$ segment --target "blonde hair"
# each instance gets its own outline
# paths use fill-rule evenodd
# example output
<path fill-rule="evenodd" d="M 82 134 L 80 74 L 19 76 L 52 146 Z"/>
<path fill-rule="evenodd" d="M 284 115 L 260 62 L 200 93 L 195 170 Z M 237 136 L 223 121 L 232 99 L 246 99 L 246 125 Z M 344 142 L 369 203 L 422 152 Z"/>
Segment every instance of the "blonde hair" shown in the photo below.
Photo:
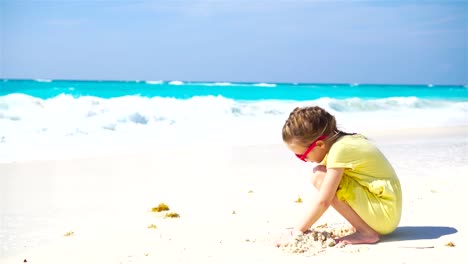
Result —
<path fill-rule="evenodd" d="M 292 143 L 307 147 L 315 140 L 323 135 L 328 137 L 324 141 L 331 142 L 335 142 L 339 137 L 350 134 L 339 130 L 338 129 L 336 123 L 335 117 L 323 109 L 317 106 L 313 106 L 311 107 L 295 108 L 290 114 L 283 127 L 282 132 L 282 137 L 284 142 L 289 144 Z"/>

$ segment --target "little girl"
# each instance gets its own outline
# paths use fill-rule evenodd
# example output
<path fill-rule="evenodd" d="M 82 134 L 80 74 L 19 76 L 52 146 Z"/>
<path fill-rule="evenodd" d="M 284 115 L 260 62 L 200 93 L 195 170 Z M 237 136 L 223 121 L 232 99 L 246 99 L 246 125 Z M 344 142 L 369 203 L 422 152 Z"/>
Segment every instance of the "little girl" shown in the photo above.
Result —
<path fill-rule="evenodd" d="M 339 238 L 338 242 L 346 244 L 367 244 L 379 242 L 379 234 L 388 234 L 395 230 L 400 220 L 402 205 L 402 196 L 400 182 L 392 166 L 378 148 L 361 135 L 345 133 L 337 129 L 335 118 L 321 107 L 316 107 L 295 108 L 283 126 L 282 137 L 288 148 L 301 160 L 318 163 L 313 172 L 312 183 L 318 191 L 318 194 L 310 207 L 292 232 L 276 245 L 286 244 L 294 236 L 308 230 L 322 215 L 331 205 L 339 213 L 356 229 L 353 234 Z"/>

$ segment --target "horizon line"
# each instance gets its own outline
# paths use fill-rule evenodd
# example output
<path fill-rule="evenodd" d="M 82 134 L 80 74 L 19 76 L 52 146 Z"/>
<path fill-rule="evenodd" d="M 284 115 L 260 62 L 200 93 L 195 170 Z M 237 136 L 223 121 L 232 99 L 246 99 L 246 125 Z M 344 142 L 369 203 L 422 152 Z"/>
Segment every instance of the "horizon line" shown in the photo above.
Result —
<path fill-rule="evenodd" d="M 34 81 L 41 82 L 64 81 L 87 82 L 157 82 L 168 83 L 172 82 L 193 83 L 193 84 L 200 83 L 219 83 L 242 84 L 268 84 L 287 85 L 291 84 L 296 85 L 340 85 L 369 86 L 373 85 L 390 86 L 394 85 L 397 86 L 468 86 L 468 83 L 466 84 L 428 83 L 367 83 L 351 82 L 347 83 L 333 82 L 282 82 L 260 81 L 236 81 L 216 80 L 204 81 L 196 80 L 198 81 L 190 80 L 167 80 L 159 79 L 161 80 L 151 79 L 146 80 L 140 79 L 120 79 L 122 80 L 114 79 L 59 79 L 37 78 L 0 78 L 0 80 L 5 81 Z"/>

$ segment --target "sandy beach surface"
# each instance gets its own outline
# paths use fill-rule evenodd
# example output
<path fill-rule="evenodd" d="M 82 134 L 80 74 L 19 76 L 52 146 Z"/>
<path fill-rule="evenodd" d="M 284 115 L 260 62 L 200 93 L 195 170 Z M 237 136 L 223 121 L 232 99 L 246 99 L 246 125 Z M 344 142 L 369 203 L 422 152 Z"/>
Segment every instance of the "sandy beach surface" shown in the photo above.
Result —
<path fill-rule="evenodd" d="M 0 165 L 0 263 L 42 263 L 46 264 L 65 263 L 338 263 L 342 261 L 348 263 L 466 263 L 468 256 L 468 220 L 465 194 L 468 183 L 468 126 L 457 127 L 384 131 L 369 131 L 365 134 L 378 145 L 392 163 L 401 180 L 404 198 L 402 219 L 397 230 L 374 245 L 349 245 L 342 248 L 330 247 L 312 252 L 292 253 L 273 246 L 275 238 L 295 224 L 296 219 L 316 192 L 308 182 L 312 166 L 296 159 L 282 143 L 241 146 L 229 146 L 212 142 L 190 146 L 154 146 L 148 150 L 126 154 L 112 154 L 70 159 L 7 162 Z M 347 227 L 346 221 L 331 208 L 314 226 L 326 224 L 332 227 Z M 168 205 L 169 211 L 155 212 L 151 210 L 162 203 Z M 181 217 L 175 218 L 165 217 L 168 212 L 176 213 Z"/>

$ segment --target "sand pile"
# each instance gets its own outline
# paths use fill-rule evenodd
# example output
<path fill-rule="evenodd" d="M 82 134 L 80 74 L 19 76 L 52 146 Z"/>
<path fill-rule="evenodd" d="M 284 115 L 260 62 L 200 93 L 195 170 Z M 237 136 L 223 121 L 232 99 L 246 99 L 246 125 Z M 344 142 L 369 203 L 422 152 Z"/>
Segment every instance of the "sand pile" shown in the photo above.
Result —
<path fill-rule="evenodd" d="M 305 233 L 300 235 L 296 236 L 293 241 L 286 245 L 279 246 L 281 250 L 287 253 L 299 254 L 314 255 L 325 252 L 327 248 L 332 247 L 343 247 L 343 244 L 336 244 L 335 239 L 352 233 L 354 232 L 348 227 L 330 227 L 326 224 L 312 229 Z"/>

